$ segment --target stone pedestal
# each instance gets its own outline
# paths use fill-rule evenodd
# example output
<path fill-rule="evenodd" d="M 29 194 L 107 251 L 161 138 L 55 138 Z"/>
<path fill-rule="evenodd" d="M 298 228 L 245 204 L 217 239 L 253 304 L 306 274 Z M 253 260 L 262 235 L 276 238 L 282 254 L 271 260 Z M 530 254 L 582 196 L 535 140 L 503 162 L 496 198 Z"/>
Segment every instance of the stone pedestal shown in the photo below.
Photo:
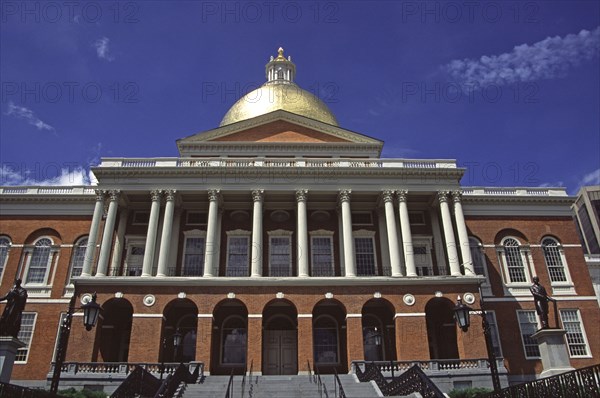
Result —
<path fill-rule="evenodd" d="M 0 382 L 6 383 L 10 383 L 11 376 L 16 354 L 18 349 L 26 346 L 23 342 L 11 336 L 0 336 Z"/>
<path fill-rule="evenodd" d="M 540 374 L 539 378 L 543 378 L 552 376 L 574 370 L 574 369 L 570 364 L 567 348 L 564 337 L 567 332 L 563 329 L 541 329 L 531 336 L 538 344 L 544 370 Z"/>

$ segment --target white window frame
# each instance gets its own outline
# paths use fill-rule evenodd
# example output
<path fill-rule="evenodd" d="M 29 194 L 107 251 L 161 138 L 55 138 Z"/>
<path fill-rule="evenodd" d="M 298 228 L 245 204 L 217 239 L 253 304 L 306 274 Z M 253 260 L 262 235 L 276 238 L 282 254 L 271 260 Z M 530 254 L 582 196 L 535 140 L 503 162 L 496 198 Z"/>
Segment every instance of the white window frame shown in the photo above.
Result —
<path fill-rule="evenodd" d="M 526 344 L 524 338 L 523 330 L 519 314 L 522 313 L 532 313 L 536 321 L 537 328 L 539 331 L 540 326 L 538 317 L 535 310 L 516 310 L 517 321 L 519 326 L 520 336 L 522 344 L 523 351 L 525 358 L 529 360 L 532 359 L 540 359 L 540 356 L 528 356 L 526 348 Z"/>
<path fill-rule="evenodd" d="M 22 327 L 20 331 L 18 337 L 19 340 L 26 344 L 26 346 L 18 349 L 17 352 L 17 358 L 20 352 L 26 351 L 25 358 L 24 360 L 17 360 L 15 357 L 15 364 L 28 364 L 29 354 L 31 351 L 31 344 L 34 335 L 37 322 L 37 312 L 23 312 L 22 314 L 23 316 L 28 315 L 33 315 L 33 322 L 32 327 L 31 334 L 28 339 L 22 336 L 23 331 Z M 23 320 L 21 325 L 23 326 Z"/>
<path fill-rule="evenodd" d="M 248 260 L 246 264 L 247 273 L 246 277 L 250 275 L 250 262 L 252 254 L 250 249 L 251 243 L 251 232 L 246 230 L 237 229 L 237 230 L 226 231 L 227 239 L 226 265 L 225 275 L 227 276 L 230 268 L 229 262 L 230 244 L 230 238 L 238 238 L 242 237 L 246 238 L 248 242 L 247 249 L 247 254 Z"/>
<path fill-rule="evenodd" d="M 144 247 L 144 253 L 145 249 L 146 238 L 139 236 L 126 236 L 126 250 L 124 262 L 122 276 L 130 276 L 128 272 L 130 269 L 128 262 L 130 258 L 131 252 L 132 247 L 136 246 L 140 246 Z M 143 269 L 139 267 L 140 274 L 135 276 L 141 276 Z"/>
<path fill-rule="evenodd" d="M 312 338 L 314 339 L 314 330 L 321 329 L 325 328 L 319 328 L 315 327 L 320 318 L 328 318 L 332 320 L 335 325 L 336 341 L 336 356 L 337 362 L 316 362 L 314 347 L 313 348 L 313 359 L 314 363 L 319 364 L 319 366 L 323 366 L 336 365 L 340 364 L 341 359 L 340 356 L 340 327 L 338 321 L 332 316 L 328 314 L 322 314 L 317 317 L 314 321 L 312 325 L 313 330 L 313 334 Z"/>
<path fill-rule="evenodd" d="M 429 272 L 429 276 L 434 276 L 433 263 L 431 252 L 432 250 L 432 236 L 413 236 L 412 242 L 412 246 L 413 256 L 418 256 L 415 252 L 415 246 L 426 246 L 426 252 L 425 254 L 428 265 L 427 268 Z M 422 271 L 419 271 L 425 267 L 420 266 L 416 266 L 417 275 L 422 276 Z"/>
<path fill-rule="evenodd" d="M 22 278 L 24 287 L 34 287 L 33 293 L 41 287 L 50 287 L 51 283 L 49 280 L 50 274 L 53 269 L 53 262 L 58 261 L 59 246 L 55 244 L 51 236 L 42 236 L 35 240 L 32 245 L 28 245 L 24 250 L 25 255 L 24 258 L 25 264 Z M 50 242 L 50 250 L 45 270 L 44 278 L 42 282 L 27 282 L 29 275 L 31 262 L 37 243 L 43 239 L 48 239 Z M 50 292 L 48 288 L 48 296 Z"/>
<path fill-rule="evenodd" d="M 268 237 L 269 247 L 268 254 L 269 260 L 268 264 L 269 264 L 268 272 L 269 276 L 274 276 L 271 275 L 272 271 L 272 239 L 276 239 L 287 238 L 289 243 L 289 265 L 288 263 L 289 271 L 289 277 L 294 276 L 292 272 L 293 252 L 292 243 L 292 239 L 293 231 L 284 230 L 278 229 L 280 230 L 268 231 Z"/>
<path fill-rule="evenodd" d="M 533 263 L 531 255 L 530 246 L 522 244 L 520 240 L 513 236 L 505 236 L 496 248 L 500 263 L 502 267 L 502 272 L 504 283 L 504 291 L 505 295 L 522 296 L 528 296 L 531 294 L 529 288 L 531 284 L 531 277 L 534 272 L 532 271 L 533 267 Z M 523 268 L 523 270 L 525 281 L 521 282 L 511 282 L 505 250 L 505 242 L 509 239 L 514 239 L 518 244 L 518 250 Z"/>
<path fill-rule="evenodd" d="M 473 272 L 476 273 L 475 268 L 475 257 L 483 264 L 483 269 L 485 280 L 481 285 L 482 294 L 485 296 L 492 296 L 491 283 L 490 285 L 488 266 L 484 250 L 485 248 L 481 241 L 475 236 L 469 236 L 469 249 L 471 254 L 473 265 Z"/>
<path fill-rule="evenodd" d="M 333 242 L 334 235 L 334 231 L 325 230 L 319 229 L 321 230 L 309 231 L 310 241 L 310 268 L 311 276 L 315 276 L 314 273 L 314 244 L 313 239 L 318 238 L 328 238 L 330 242 L 331 258 L 331 276 L 335 276 L 335 264 L 334 241 Z"/>
<path fill-rule="evenodd" d="M 572 281 L 563 247 L 561 243 L 557 239 L 552 236 L 544 236 L 541 240 L 540 246 L 550 281 L 553 295 L 569 295 L 576 294 L 573 281 Z M 544 249 L 544 241 L 549 239 L 555 243 L 562 266 L 566 281 L 552 281 L 549 264 L 548 263 Z"/>
<path fill-rule="evenodd" d="M 85 246 L 82 247 L 88 248 L 87 247 L 87 245 L 89 241 L 88 236 L 83 236 L 78 239 L 75 243 L 72 248 L 72 252 L 71 259 L 69 267 L 69 278 L 67 282 L 67 286 L 72 287 L 71 279 L 73 278 L 73 274 L 74 262 L 76 259 L 76 253 L 77 251 L 81 246 L 80 246 L 82 241 L 85 240 L 87 241 Z M 83 262 L 85 262 L 85 253 L 86 249 L 84 249 L 83 258 L 81 265 L 81 269 L 83 266 Z"/>
<path fill-rule="evenodd" d="M 592 358 L 592 355 L 590 353 L 590 348 L 585 329 L 581 316 L 579 309 L 570 309 L 560 309 L 559 311 L 563 328 L 568 331 L 565 335 L 565 343 L 567 347 L 569 354 L 570 358 Z M 586 355 L 573 355 L 571 352 L 571 347 L 568 340 L 569 330 L 565 326 L 565 322 L 563 314 L 566 311 L 574 311 L 577 318 L 577 322 L 583 339 L 583 344 L 585 345 Z M 573 323 L 572 321 L 568 323 Z"/>
<path fill-rule="evenodd" d="M 409 216 L 409 221 L 411 217 L 411 213 L 413 216 L 413 221 L 415 217 L 419 218 L 422 220 L 418 220 L 422 222 L 412 222 L 411 220 L 410 225 L 413 226 L 425 226 L 427 225 L 425 211 L 421 210 L 413 210 L 415 211 L 410 211 L 408 212 Z"/>
<path fill-rule="evenodd" d="M 0 258 L 0 281 L 1 281 L 7 264 L 12 246 L 12 241 L 9 236 L 4 235 L 0 235 L 0 240 L 4 240 L 8 241 L 8 245 L 4 246 L 6 249 L 6 254 L 4 258 L 5 259 Z"/>
<path fill-rule="evenodd" d="M 184 233 L 183 251 L 181 260 L 180 275 L 183 276 L 192 276 L 185 274 L 185 261 L 187 250 L 187 240 L 191 238 L 191 239 L 204 238 L 203 264 L 201 264 L 202 269 L 202 273 L 204 273 L 206 254 L 206 231 L 203 231 L 196 229 L 182 232 Z M 198 275 L 199 277 L 204 275 Z"/>
<path fill-rule="evenodd" d="M 353 231 L 353 241 L 354 249 L 356 249 L 356 238 L 363 239 L 371 239 L 372 243 L 373 251 L 373 259 L 374 275 L 359 275 L 358 269 L 358 265 L 356 262 L 356 250 L 354 250 L 356 268 L 356 272 L 357 276 L 362 277 L 368 277 L 379 276 L 378 272 L 377 251 L 375 239 L 375 231 L 363 230 L 359 230 Z"/>
<path fill-rule="evenodd" d="M 486 320 L 490 328 L 490 332 L 492 333 L 490 337 L 493 349 L 494 340 L 493 335 L 494 331 L 497 338 L 498 350 L 499 352 L 494 354 L 498 358 L 503 358 L 503 352 L 500 335 L 497 320 L 496 315 L 494 310 L 486 310 Z M 489 318 L 493 318 L 492 319 L 491 325 Z"/>

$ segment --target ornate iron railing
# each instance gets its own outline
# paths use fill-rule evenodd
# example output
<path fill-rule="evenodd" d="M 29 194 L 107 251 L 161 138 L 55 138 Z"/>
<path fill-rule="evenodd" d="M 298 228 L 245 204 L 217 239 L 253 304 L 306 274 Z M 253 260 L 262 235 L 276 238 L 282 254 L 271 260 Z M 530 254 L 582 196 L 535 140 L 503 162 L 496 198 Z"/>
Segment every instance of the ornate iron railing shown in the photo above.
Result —
<path fill-rule="evenodd" d="M 161 387 L 161 381 L 146 370 L 141 367 L 137 366 L 113 393 L 110 398 L 129 398 L 137 396 L 154 397 Z"/>
<path fill-rule="evenodd" d="M 233 384 L 234 375 L 234 371 L 232 368 L 231 373 L 229 379 L 227 388 L 225 396 L 225 398 L 233 398 L 234 391 Z"/>
<path fill-rule="evenodd" d="M 554 376 L 522 384 L 516 385 L 497 391 L 485 395 L 486 398 L 544 398 L 548 397 L 557 398 L 596 398 L 600 397 L 600 364 L 588 367 L 579 369 Z"/>
<path fill-rule="evenodd" d="M 194 372 L 195 373 L 190 373 L 188 369 L 185 365 L 181 364 L 179 366 L 173 374 L 169 374 L 159 389 L 154 396 L 154 398 L 172 397 L 178 389 L 181 384 L 195 383 L 199 376 L 199 372 L 200 368 L 198 366 Z"/>
<path fill-rule="evenodd" d="M 342 384 L 340 380 L 336 369 L 334 367 L 334 378 L 335 376 L 334 383 L 334 394 L 335 398 L 346 398 L 345 392 L 343 388 Z"/>
<path fill-rule="evenodd" d="M 394 378 L 389 382 L 383 375 L 377 366 L 373 363 L 364 362 L 365 370 L 363 371 L 357 364 L 353 367 L 360 382 L 375 381 L 381 392 L 384 396 L 407 395 L 416 392 L 420 393 L 425 398 L 443 398 L 444 394 L 439 389 L 416 364 L 399 376 Z"/>
<path fill-rule="evenodd" d="M 0 397 L 5 398 L 60 398 L 60 396 L 44 390 L 40 390 L 32 389 L 12 384 L 4 383 L 0 382 Z"/>

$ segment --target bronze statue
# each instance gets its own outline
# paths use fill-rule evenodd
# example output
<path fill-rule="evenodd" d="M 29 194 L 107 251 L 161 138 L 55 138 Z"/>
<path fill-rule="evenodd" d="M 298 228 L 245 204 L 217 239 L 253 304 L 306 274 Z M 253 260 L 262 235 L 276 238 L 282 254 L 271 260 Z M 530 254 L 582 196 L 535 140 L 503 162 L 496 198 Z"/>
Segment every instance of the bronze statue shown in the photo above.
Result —
<path fill-rule="evenodd" d="M 17 279 L 12 290 L 2 297 L 0 297 L 0 301 L 6 300 L 7 302 L 6 306 L 0 319 L 0 336 L 11 336 L 17 339 L 21 326 L 22 313 L 24 309 L 28 295 L 27 294 L 27 290 L 21 287 L 21 280 Z"/>
<path fill-rule="evenodd" d="M 537 313 L 540 318 L 543 330 L 549 328 L 548 321 L 548 302 L 556 300 L 549 296 L 548 295 L 545 289 L 539 282 L 539 277 L 535 276 L 533 279 L 533 285 L 529 288 L 534 298 Z"/>

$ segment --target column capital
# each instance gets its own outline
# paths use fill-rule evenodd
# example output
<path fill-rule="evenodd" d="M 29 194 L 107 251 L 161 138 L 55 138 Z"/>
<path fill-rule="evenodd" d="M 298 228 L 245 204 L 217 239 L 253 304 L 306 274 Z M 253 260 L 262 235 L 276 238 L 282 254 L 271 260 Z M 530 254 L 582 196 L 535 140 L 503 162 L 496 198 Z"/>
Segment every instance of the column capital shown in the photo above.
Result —
<path fill-rule="evenodd" d="M 406 190 L 397 190 L 396 193 L 400 202 L 405 202 L 407 201 L 408 191 Z"/>
<path fill-rule="evenodd" d="M 462 190 L 455 190 L 451 192 L 454 203 L 460 203 L 462 199 L 462 194 L 463 194 Z"/>
<path fill-rule="evenodd" d="M 438 199 L 440 203 L 445 203 L 448 201 L 448 197 L 449 191 L 438 191 Z"/>
<path fill-rule="evenodd" d="M 164 193 L 165 197 L 167 201 L 173 201 L 175 200 L 175 196 L 177 191 L 173 189 L 174 190 L 165 190 Z"/>
<path fill-rule="evenodd" d="M 151 199 L 154 203 L 154 201 L 160 201 L 161 197 L 163 191 L 159 190 L 153 190 L 151 191 L 150 192 Z"/>
<path fill-rule="evenodd" d="M 104 201 L 105 191 L 96 189 L 98 190 L 95 190 L 96 200 L 97 201 Z"/>
<path fill-rule="evenodd" d="M 216 189 L 209 189 L 208 191 L 208 195 L 209 201 L 218 201 L 220 196 L 220 190 Z"/>
<path fill-rule="evenodd" d="M 295 195 L 298 202 L 302 201 L 306 201 L 308 196 L 308 190 L 304 189 L 300 189 L 302 190 L 296 190 Z"/>
<path fill-rule="evenodd" d="M 114 201 L 113 202 L 118 200 L 120 193 L 120 191 L 118 190 L 108 190 L 107 193 L 110 199 L 110 201 Z"/>
<path fill-rule="evenodd" d="M 383 190 L 381 194 L 381 197 L 384 203 L 393 202 L 394 196 L 394 191 L 392 190 Z"/>
<path fill-rule="evenodd" d="M 262 189 L 254 189 L 256 190 L 252 190 L 252 197 L 254 202 L 260 201 L 261 203 L 263 200 L 264 194 L 264 190 Z"/>
<path fill-rule="evenodd" d="M 352 191 L 349 189 L 345 189 L 347 190 L 340 190 L 338 194 L 338 200 L 341 202 L 350 202 L 351 194 Z"/>

